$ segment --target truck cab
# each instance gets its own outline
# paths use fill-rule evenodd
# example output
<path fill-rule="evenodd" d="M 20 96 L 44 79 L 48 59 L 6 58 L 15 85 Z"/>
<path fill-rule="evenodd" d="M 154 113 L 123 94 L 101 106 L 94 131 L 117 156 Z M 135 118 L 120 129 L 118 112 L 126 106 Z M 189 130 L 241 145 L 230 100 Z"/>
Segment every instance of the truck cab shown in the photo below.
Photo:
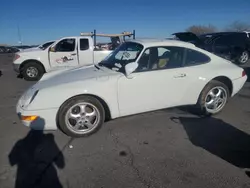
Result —
<path fill-rule="evenodd" d="M 100 61 L 104 58 L 110 53 L 111 53 L 111 50 L 106 50 L 96 51 L 95 48 L 92 37 L 85 36 L 83 37 L 69 37 L 63 38 L 53 45 L 48 49 L 48 59 L 49 63 L 48 68 L 52 69 L 56 68 L 67 67 L 72 67 L 80 65 L 92 65 L 90 64 L 96 63 Z"/>
<path fill-rule="evenodd" d="M 131 33 L 129 32 L 125 32 L 121 34 L 96 34 L 95 29 L 94 32 L 88 33 L 83 33 L 79 36 L 67 37 L 62 38 L 56 41 L 48 47 L 49 48 L 33 51 L 25 51 L 16 53 L 13 62 L 14 70 L 20 74 L 20 76 L 29 81 L 37 81 L 42 77 L 44 73 L 59 69 L 75 67 L 84 65 L 88 66 L 89 65 L 95 64 L 101 61 L 115 49 L 119 44 L 125 40 L 125 36 L 134 36 L 135 32 Z M 110 37 L 111 42 L 107 43 L 97 43 L 96 38 L 97 36 Z"/>

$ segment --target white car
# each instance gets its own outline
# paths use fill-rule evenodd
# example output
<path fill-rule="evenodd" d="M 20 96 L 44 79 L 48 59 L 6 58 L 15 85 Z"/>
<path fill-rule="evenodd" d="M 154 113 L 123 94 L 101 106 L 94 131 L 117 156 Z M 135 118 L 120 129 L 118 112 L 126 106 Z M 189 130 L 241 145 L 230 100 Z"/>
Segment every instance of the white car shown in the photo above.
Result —
<path fill-rule="evenodd" d="M 24 93 L 19 100 L 17 106 L 17 112 L 23 124 L 37 130 L 55 130 L 58 128 L 68 135 L 73 137 L 77 137 L 89 135 L 98 130 L 103 124 L 105 119 L 112 119 L 124 116 L 162 109 L 170 107 L 186 105 L 196 105 L 203 114 L 217 114 L 222 110 L 229 98 L 234 96 L 243 86 L 247 79 L 246 74 L 243 69 L 226 60 L 194 46 L 193 44 L 172 40 L 131 40 L 120 45 L 116 50 L 111 53 L 101 62 L 96 65 L 93 65 L 64 70 L 53 71 L 45 75 L 33 86 Z"/>

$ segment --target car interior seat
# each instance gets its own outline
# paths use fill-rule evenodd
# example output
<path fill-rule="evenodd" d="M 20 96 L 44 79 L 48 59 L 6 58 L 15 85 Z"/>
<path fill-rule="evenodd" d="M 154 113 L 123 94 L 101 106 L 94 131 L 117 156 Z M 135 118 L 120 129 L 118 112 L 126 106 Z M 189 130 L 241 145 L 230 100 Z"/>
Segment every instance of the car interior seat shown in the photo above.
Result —
<path fill-rule="evenodd" d="M 166 66 L 166 68 L 173 68 L 177 67 L 182 64 L 182 57 L 179 53 L 178 51 L 173 52 L 175 51 L 171 52 L 170 56 L 169 61 Z"/>
<path fill-rule="evenodd" d="M 150 49 L 149 58 L 149 69 L 152 70 L 156 69 L 157 67 L 159 58 L 158 57 L 158 49 L 155 47 L 154 47 Z"/>

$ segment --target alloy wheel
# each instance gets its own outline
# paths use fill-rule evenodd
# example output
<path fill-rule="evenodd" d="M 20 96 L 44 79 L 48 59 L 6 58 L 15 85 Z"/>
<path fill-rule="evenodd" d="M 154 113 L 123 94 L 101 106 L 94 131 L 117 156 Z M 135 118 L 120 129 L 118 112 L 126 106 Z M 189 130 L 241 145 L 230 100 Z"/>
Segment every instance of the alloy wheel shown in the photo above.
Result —
<path fill-rule="evenodd" d="M 228 95 L 227 97 L 227 92 L 223 87 L 219 86 L 212 88 L 208 93 L 205 99 L 205 105 L 206 111 L 213 114 L 217 113 L 222 110 L 222 109 L 225 105 L 227 101 Z"/>
<path fill-rule="evenodd" d="M 248 59 L 249 61 L 249 56 L 248 51 L 247 53 L 246 51 L 242 53 L 240 57 L 240 63 L 243 64 L 247 63 Z"/>
<path fill-rule="evenodd" d="M 99 111 L 93 104 L 85 102 L 81 102 L 83 103 L 78 103 L 71 107 L 66 113 L 65 120 L 67 127 L 77 134 L 85 134 L 90 132 L 94 130 L 97 126 L 100 120 L 100 113 Z"/>

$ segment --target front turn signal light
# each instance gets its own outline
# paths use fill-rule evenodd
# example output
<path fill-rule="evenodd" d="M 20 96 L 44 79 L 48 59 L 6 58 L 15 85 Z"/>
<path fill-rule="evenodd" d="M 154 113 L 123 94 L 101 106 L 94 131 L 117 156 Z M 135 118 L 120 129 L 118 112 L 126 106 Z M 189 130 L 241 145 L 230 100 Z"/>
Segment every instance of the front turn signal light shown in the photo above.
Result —
<path fill-rule="evenodd" d="M 37 116 L 33 116 L 35 115 L 31 116 L 21 116 L 21 120 L 26 121 L 33 121 L 37 119 L 39 117 Z"/>

